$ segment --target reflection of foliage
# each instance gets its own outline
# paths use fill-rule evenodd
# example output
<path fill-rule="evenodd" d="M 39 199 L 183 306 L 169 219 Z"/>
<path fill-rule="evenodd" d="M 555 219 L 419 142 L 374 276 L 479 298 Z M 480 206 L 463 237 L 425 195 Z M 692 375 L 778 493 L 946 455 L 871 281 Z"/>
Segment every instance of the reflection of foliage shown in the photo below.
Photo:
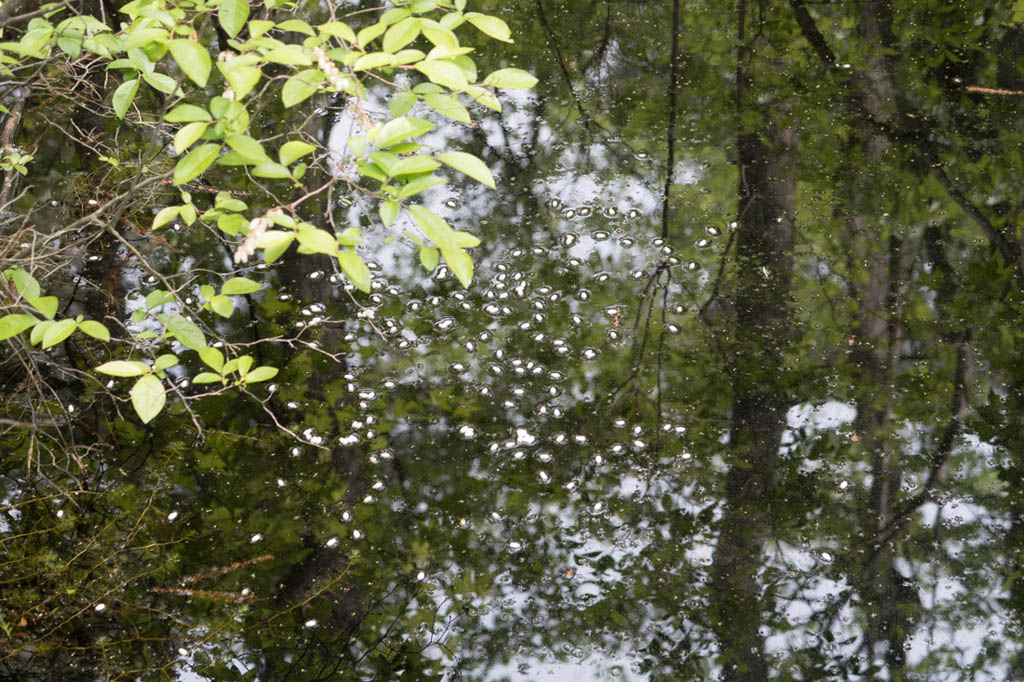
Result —
<path fill-rule="evenodd" d="M 129 250 L 111 234 L 88 243 L 83 277 L 125 286 L 137 302 L 157 289 L 195 297 L 206 338 L 231 338 L 222 354 L 281 369 L 270 386 L 203 392 L 192 385 L 148 427 L 117 417 L 112 396 L 79 376 L 110 358 L 84 335 L 65 344 L 73 377 L 40 370 L 51 393 L 32 411 L 14 412 L 27 398 L 9 389 L 10 422 L 3 437 L 5 586 L 0 608 L 5 636 L 20 646 L 0 670 L 56 676 L 69 660 L 93 675 L 192 668 L 211 679 L 276 679 L 511 678 L 520 664 L 540 678 L 547 664 L 653 679 L 745 678 L 732 662 L 766 666 L 773 679 L 1014 678 L 1020 665 L 1013 613 L 1019 604 L 1020 370 L 1015 350 L 1020 333 L 1017 187 L 1020 173 L 1012 96 L 968 90 L 975 82 L 1018 90 L 1008 3 L 950 6 L 922 1 L 886 20 L 883 4 L 747 3 L 746 95 L 736 107 L 736 7 L 698 3 L 681 14 L 676 180 L 665 198 L 659 155 L 667 119 L 670 3 L 531 3 L 501 8 L 519 42 L 500 53 L 541 77 L 537 98 L 506 102 L 501 121 L 483 121 L 468 144 L 506 179 L 496 201 L 465 187 L 431 209 L 457 224 L 477 217 L 482 241 L 474 288 L 464 292 L 442 268 L 428 281 L 373 262 L 369 295 L 343 290 L 328 258 L 281 256 L 260 292 L 225 294 L 216 272 L 235 254 L 219 233 L 165 232 L 168 246 L 125 239 L 143 254 L 164 253 L 157 272 L 172 282 L 144 281 L 122 262 Z M 739 131 L 758 131 L 767 145 L 790 129 L 796 143 L 773 158 L 793 207 L 793 247 L 774 261 L 750 242 L 750 172 L 737 168 Z M 48 162 L 97 179 L 115 167 L 80 150 L 66 160 L 37 152 L 28 177 Z M 125 311 L 88 286 L 82 313 L 120 331 Z M 198 212 L 238 213 L 222 194 L 191 189 Z M 344 206 L 368 240 L 379 231 L 374 205 Z M 216 369 L 197 353 L 183 352 L 177 379 Z M 19 211 L 80 192 L 89 182 L 24 199 Z M 787 281 L 788 291 L 771 305 L 785 316 L 744 324 Z M 234 196 L 260 217 L 276 206 L 251 194 Z M 746 552 L 723 572 L 723 536 Z M 757 433 L 777 434 L 779 447 L 756 458 Z M 48 292 L 70 300 L 65 282 L 36 272 Z M 757 638 L 745 659 L 730 651 L 753 629 Z M 232 316 L 219 316 L 215 296 L 233 299 Z M 669 205 L 669 235 L 660 241 L 662 201 Z M 821 40 L 838 63 L 821 63 Z M 762 432 L 749 415 L 768 415 Z"/>

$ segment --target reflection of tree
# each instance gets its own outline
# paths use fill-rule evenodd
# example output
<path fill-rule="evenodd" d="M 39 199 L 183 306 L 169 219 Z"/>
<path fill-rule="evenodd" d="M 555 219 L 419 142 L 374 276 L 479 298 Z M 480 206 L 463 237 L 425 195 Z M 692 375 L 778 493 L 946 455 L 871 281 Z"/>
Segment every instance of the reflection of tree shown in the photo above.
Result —
<path fill-rule="evenodd" d="M 3 443 L 2 616 L 19 651 L 0 662 L 1 674 L 56 678 L 74 662 L 89 677 L 191 666 L 212 679 L 235 679 L 235 658 L 266 679 L 432 678 L 493 679 L 527 662 L 596 660 L 651 679 L 896 679 L 976 668 L 999 678 L 1020 655 L 1016 631 L 979 636 L 982 646 L 942 640 L 942 631 L 986 630 L 1020 604 L 1020 368 L 1019 161 L 1014 99 L 964 91 L 967 83 L 1019 88 L 1020 76 L 996 46 L 1018 44 L 1002 3 L 892 10 L 886 3 L 740 3 L 683 3 L 676 23 L 669 3 L 530 2 L 500 9 L 519 30 L 517 64 L 530 62 L 545 85 L 532 101 L 506 105 L 502 137 L 483 130 L 473 144 L 499 140 L 508 181 L 497 195 L 464 194 L 452 214 L 487 218 L 479 286 L 468 292 L 383 265 L 365 317 L 313 259 L 287 258 L 268 275 L 275 288 L 249 302 L 253 335 L 288 340 L 258 349 L 283 370 L 276 393 L 259 393 L 276 419 L 311 443 L 294 442 L 259 406 L 235 395 L 208 396 L 196 406 L 203 442 L 186 413 L 168 414 L 149 430 L 115 416 L 109 394 L 79 392 L 79 379 L 40 374 L 58 395 L 35 403 L 67 420 L 58 402 L 79 395 L 75 431 L 35 424 L 67 471 L 35 459 L 51 481 L 25 473 L 27 412 L 11 413 Z M 88 279 L 137 288 L 110 234 L 88 239 Z M 103 175 L 84 145 L 51 162 L 125 195 L 131 179 Z M 850 422 L 790 426 L 788 414 L 824 404 L 854 408 Z M 201 271 L 224 252 L 213 237 L 167 264 L 167 272 Z M 2 365 L 10 406 L 31 356 L 17 348 Z M 657 168 L 623 149 L 668 155 L 665 139 L 674 139 L 674 159 Z M 37 195 L 38 204 L 79 191 L 81 182 Z M 672 167 L 693 161 L 696 182 L 670 177 Z M 658 215 L 629 217 L 628 206 L 658 206 Z M 60 209 L 80 218 L 88 203 L 66 200 Z M 35 207 L 34 221 L 48 219 L 55 207 Z M 958 581 L 972 598 L 945 596 Z M 585 175 L 596 193 L 569 182 Z M 40 125 L 29 103 L 25 126 Z"/>

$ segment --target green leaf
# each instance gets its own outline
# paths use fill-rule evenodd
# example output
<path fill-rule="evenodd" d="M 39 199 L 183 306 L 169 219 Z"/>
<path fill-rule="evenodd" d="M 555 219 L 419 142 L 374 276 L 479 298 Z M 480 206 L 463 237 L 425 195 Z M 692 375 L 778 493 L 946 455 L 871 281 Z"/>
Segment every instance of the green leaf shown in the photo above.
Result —
<path fill-rule="evenodd" d="M 440 252 L 437 248 L 431 247 L 424 247 L 419 250 L 419 258 L 421 263 L 428 272 L 433 272 L 439 264 L 440 256 Z"/>
<path fill-rule="evenodd" d="M 159 378 L 150 374 L 140 377 L 130 391 L 133 406 L 137 414 L 143 423 L 149 423 L 164 407 L 166 400 L 165 388 Z"/>
<path fill-rule="evenodd" d="M 214 161 L 223 147 L 218 144 L 205 144 L 193 149 L 178 161 L 175 167 L 173 180 L 176 185 L 185 183 L 202 174 Z"/>
<path fill-rule="evenodd" d="M 454 238 L 456 246 L 463 248 L 472 248 L 480 245 L 481 243 L 480 239 L 469 233 L 461 231 L 454 231 Z"/>
<path fill-rule="evenodd" d="M 177 356 L 173 354 L 161 354 L 155 361 L 153 367 L 154 371 L 161 371 L 178 364 L 179 360 Z"/>
<path fill-rule="evenodd" d="M 171 40 L 168 47 L 172 56 L 184 74 L 200 87 L 206 87 L 212 66 L 212 61 L 206 48 L 194 41 L 183 39 Z"/>
<path fill-rule="evenodd" d="M 395 58 L 391 53 L 385 52 L 371 52 L 357 59 L 351 67 L 353 71 L 367 70 L 393 66 L 395 63 Z"/>
<path fill-rule="evenodd" d="M 445 261 L 465 288 L 469 288 L 473 275 L 473 264 L 472 259 L 468 253 L 461 248 L 451 249 L 442 248 L 442 254 Z"/>
<path fill-rule="evenodd" d="M 26 301 L 34 308 L 47 318 L 52 319 L 56 313 L 58 306 L 58 300 L 55 296 L 29 297 L 26 296 Z"/>
<path fill-rule="evenodd" d="M 39 322 L 39 320 L 33 316 L 25 314 L 8 314 L 0 319 L 0 340 L 4 340 L 12 337 L 18 334 Z"/>
<path fill-rule="evenodd" d="M 305 249 L 307 253 L 321 253 L 332 256 L 338 254 L 338 245 L 335 236 L 321 229 L 313 228 L 298 231 L 297 236 L 298 242 Z"/>
<path fill-rule="evenodd" d="M 187 149 L 203 135 L 210 124 L 207 122 L 192 122 L 184 126 L 175 134 L 174 141 L 175 154 L 179 155 Z"/>
<path fill-rule="evenodd" d="M 391 120 L 379 130 L 375 142 L 375 147 L 379 149 L 386 148 L 408 138 L 421 135 L 433 129 L 435 125 L 428 121 L 412 117 L 402 117 Z"/>
<path fill-rule="evenodd" d="M 192 380 L 193 383 L 198 384 L 209 383 L 222 382 L 222 378 L 220 374 L 218 374 L 207 372 L 201 372 L 195 376 Z"/>
<path fill-rule="evenodd" d="M 243 156 L 254 164 L 259 164 L 270 161 L 270 157 L 268 156 L 261 143 L 248 135 L 242 134 L 237 134 L 226 136 L 225 142 L 234 150 Z"/>
<path fill-rule="evenodd" d="M 273 263 L 287 251 L 294 239 L 294 233 L 278 230 L 269 230 L 259 237 L 256 247 L 264 249 L 264 259 L 267 264 Z"/>
<path fill-rule="evenodd" d="M 289 165 L 296 160 L 315 151 L 316 147 L 305 142 L 299 141 L 290 141 L 283 144 L 279 151 L 279 157 L 282 164 Z"/>
<path fill-rule="evenodd" d="M 499 70 L 489 74 L 484 81 L 484 85 L 508 89 L 524 89 L 534 87 L 538 81 L 535 77 L 527 72 L 520 69 L 509 68 Z"/>
<path fill-rule="evenodd" d="M 278 368 L 267 366 L 261 366 L 254 369 L 245 375 L 245 383 L 251 384 L 268 380 L 274 377 L 278 374 Z"/>
<path fill-rule="evenodd" d="M 307 69 L 300 72 L 288 79 L 282 88 L 282 100 L 285 107 L 289 108 L 305 100 L 319 90 L 319 85 L 326 77 L 317 69 Z"/>
<path fill-rule="evenodd" d="M 482 14 L 475 12 L 465 13 L 465 18 L 478 29 L 490 37 L 500 41 L 511 43 L 513 42 L 510 38 L 511 32 L 507 24 L 499 18 Z"/>
<path fill-rule="evenodd" d="M 360 30 L 356 37 L 356 43 L 360 48 L 364 48 L 371 41 L 378 37 L 386 31 L 388 27 L 387 24 L 379 22 L 378 23 L 371 25 Z"/>
<path fill-rule="evenodd" d="M 247 0 L 221 0 L 218 13 L 218 17 L 220 25 L 229 36 L 233 38 L 241 31 L 249 15 L 250 9 L 249 4 Z"/>
<path fill-rule="evenodd" d="M 389 27 L 383 38 L 382 45 L 383 50 L 392 53 L 397 52 L 410 43 L 414 41 L 420 32 L 420 20 L 412 17 L 408 17 Z"/>
<path fill-rule="evenodd" d="M 139 78 L 133 78 L 121 84 L 114 92 L 112 102 L 115 113 L 119 119 L 123 119 L 129 107 L 133 101 L 139 89 Z"/>
<path fill-rule="evenodd" d="M 436 156 L 440 161 L 485 185 L 493 189 L 496 187 L 495 182 L 488 167 L 478 158 L 471 154 L 463 152 L 447 152 Z"/>
<path fill-rule="evenodd" d="M 152 230 L 156 230 L 165 225 L 179 215 L 182 206 L 168 206 L 159 211 L 154 218 L 151 227 Z"/>
<path fill-rule="evenodd" d="M 318 30 L 324 34 L 339 38 L 347 42 L 352 43 L 356 43 L 356 35 L 348 25 L 343 22 L 336 21 L 326 23 L 318 26 Z"/>
<path fill-rule="evenodd" d="M 313 37 L 315 34 L 309 24 L 299 19 L 290 19 L 282 22 L 277 25 L 277 29 L 284 31 L 289 31 L 302 33 Z"/>
<path fill-rule="evenodd" d="M 251 38 L 257 38 L 276 26 L 273 21 L 265 20 L 251 20 L 248 25 Z"/>
<path fill-rule="evenodd" d="M 179 123 L 203 121 L 213 121 L 212 116 L 204 108 L 189 104 L 180 104 L 165 115 L 165 121 L 173 123 Z"/>
<path fill-rule="evenodd" d="M 254 361 L 253 357 L 245 354 L 237 358 L 237 370 L 240 377 L 245 377 L 248 373 Z M 225 370 L 226 374 L 231 370 Z M 232 363 L 228 363 L 229 366 Z"/>
<path fill-rule="evenodd" d="M 371 289 L 371 275 L 364 261 L 355 253 L 349 250 L 342 250 L 337 253 L 337 257 L 340 265 L 346 276 L 354 286 L 365 293 L 370 293 Z"/>
<path fill-rule="evenodd" d="M 67 338 L 77 329 L 78 323 L 72 319 L 66 319 L 55 323 L 48 327 L 42 338 L 42 343 L 41 348 L 46 349 L 63 341 Z"/>
<path fill-rule="evenodd" d="M 390 201 L 383 201 L 379 206 L 379 211 L 382 222 L 386 226 L 390 226 L 394 221 L 397 216 L 399 209 L 397 202 L 388 200 Z"/>
<path fill-rule="evenodd" d="M 417 178 L 407 183 L 399 190 L 397 198 L 404 199 L 415 195 L 433 187 L 448 182 L 444 179 L 434 175 L 430 175 Z"/>
<path fill-rule="evenodd" d="M 467 109 L 462 105 L 458 101 L 454 96 L 441 94 L 427 94 L 422 97 L 426 104 L 443 115 L 454 120 L 467 124 L 471 123 L 470 115 Z"/>
<path fill-rule="evenodd" d="M 166 324 L 167 331 L 171 333 L 175 338 L 185 346 L 194 350 L 199 350 L 206 347 L 206 340 L 202 331 L 192 322 L 179 314 L 175 314 L 169 318 Z"/>
<path fill-rule="evenodd" d="M 225 295 L 237 295 L 253 293 L 260 290 L 261 285 L 255 281 L 242 277 L 233 277 L 222 284 L 221 293 Z"/>
<path fill-rule="evenodd" d="M 402 158 L 389 169 L 389 175 L 393 176 L 410 175 L 422 173 L 429 173 L 442 165 L 433 158 L 420 155 Z"/>
<path fill-rule="evenodd" d="M 342 246 L 355 246 L 361 244 L 363 240 L 361 230 L 360 228 L 352 227 L 348 227 L 338 235 L 338 243 Z"/>
<path fill-rule="evenodd" d="M 105 363 L 95 368 L 95 371 L 112 376 L 125 377 L 139 376 L 145 374 L 150 371 L 150 367 L 143 362 L 133 361 L 116 360 Z"/>
<path fill-rule="evenodd" d="M 79 329 L 84 333 L 92 337 L 108 343 L 111 339 L 109 331 L 106 326 L 96 321 L 90 320 L 86 320 L 78 324 Z"/>
<path fill-rule="evenodd" d="M 270 50 L 263 55 L 264 60 L 270 62 L 285 65 L 306 66 L 310 66 L 313 62 L 301 47 L 297 45 L 285 45 Z"/>
<path fill-rule="evenodd" d="M 224 318 L 230 318 L 234 310 L 234 302 L 228 296 L 220 295 L 216 295 L 209 300 L 208 304 L 213 311 Z"/>
<path fill-rule="evenodd" d="M 45 320 L 36 324 L 32 329 L 30 336 L 30 344 L 35 345 L 39 344 L 48 329 L 55 324 L 52 320 Z"/>
<path fill-rule="evenodd" d="M 441 60 L 434 60 L 430 61 L 423 61 L 415 65 L 415 69 L 427 76 L 432 82 L 456 91 L 466 89 L 468 82 L 462 70 L 452 62 Z"/>
<path fill-rule="evenodd" d="M 219 373 L 221 372 L 224 366 L 224 357 L 221 351 L 216 348 L 208 347 L 202 349 L 198 352 L 200 359 L 207 365 Z"/>
<path fill-rule="evenodd" d="M 416 94 L 410 91 L 403 91 L 396 94 L 390 101 L 388 106 L 390 111 L 393 116 L 398 117 L 402 116 L 407 113 L 415 104 L 418 98 Z"/>
<path fill-rule="evenodd" d="M 174 297 L 172 293 L 167 291 L 158 289 L 151 292 L 145 297 L 145 304 L 146 310 L 151 310 L 156 307 L 166 304 L 174 300 Z"/>
<path fill-rule="evenodd" d="M 142 77 L 147 83 L 155 89 L 166 94 L 174 94 L 178 89 L 176 81 L 172 78 L 164 74 L 155 72 L 149 73 L 142 72 Z"/>
<path fill-rule="evenodd" d="M 256 165 L 251 171 L 254 176 L 273 179 L 291 178 L 291 173 L 287 167 L 272 161 L 268 161 Z"/>
<path fill-rule="evenodd" d="M 453 231 L 447 222 L 422 205 L 413 205 L 408 208 L 415 222 L 427 238 L 443 249 L 456 249 Z"/>
<path fill-rule="evenodd" d="M 234 64 L 241 59 L 234 59 L 227 62 L 218 62 L 218 68 L 228 82 L 236 98 L 241 99 L 251 92 L 259 82 L 262 76 L 262 71 L 258 66 Z"/>

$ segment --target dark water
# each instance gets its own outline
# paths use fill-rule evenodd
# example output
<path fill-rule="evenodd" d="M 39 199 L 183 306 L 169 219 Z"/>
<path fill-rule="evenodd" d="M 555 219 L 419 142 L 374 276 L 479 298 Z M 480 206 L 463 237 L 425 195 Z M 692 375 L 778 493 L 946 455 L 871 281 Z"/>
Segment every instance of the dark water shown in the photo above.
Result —
<path fill-rule="evenodd" d="M 1016 355 L 1024 335 L 1021 221 L 1023 36 L 1009 2 L 814 3 L 598 2 L 537 0 L 484 7 L 509 21 L 517 43 L 481 50 L 480 61 L 524 67 L 541 78 L 535 91 L 513 93 L 477 128 L 445 129 L 494 167 L 499 189 L 449 184 L 427 200 L 457 227 L 480 235 L 474 285 L 465 291 L 445 269 L 426 274 L 405 241 L 387 242 L 369 202 L 334 209 L 374 236 L 373 294 L 347 290 L 325 262 L 297 256 L 245 273 L 266 284 L 221 331 L 247 351 L 283 370 L 272 385 L 179 403 L 144 429 L 100 390 L 63 375 L 49 377 L 76 430 L 30 453 L 24 427 L 0 437 L 0 602 L 3 679 L 358 680 L 1004 680 L 1024 677 L 1019 609 L 1023 603 L 1024 367 Z M 85 203 L 98 162 L 41 140 L 39 158 L 24 212 Z M 76 268 L 96 289 L 123 290 L 109 314 L 124 317 L 155 285 L 115 243 L 92 242 Z M 210 234 L 171 231 L 161 267 L 173 276 L 222 268 L 227 253 Z M 23 379 L 8 356 L 2 390 L 14 423 Z M 341 114 L 316 122 L 325 141 Z M 193 357 L 178 378 L 200 370 Z"/>

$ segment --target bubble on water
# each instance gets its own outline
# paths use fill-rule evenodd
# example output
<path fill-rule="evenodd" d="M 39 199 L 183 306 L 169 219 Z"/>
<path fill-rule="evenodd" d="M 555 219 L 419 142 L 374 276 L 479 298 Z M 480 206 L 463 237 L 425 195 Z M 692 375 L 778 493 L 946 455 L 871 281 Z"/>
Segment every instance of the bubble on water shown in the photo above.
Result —
<path fill-rule="evenodd" d="M 325 273 L 322 271 L 318 270 L 312 272 L 307 276 L 309 280 L 315 281 L 323 278 Z"/>
<path fill-rule="evenodd" d="M 620 417 L 615 419 L 614 419 L 612 423 L 615 428 L 624 428 L 628 425 L 626 419 Z"/>
<path fill-rule="evenodd" d="M 547 203 L 547 207 L 553 209 L 557 209 L 562 206 L 562 202 L 556 198 L 551 198 Z"/>
<path fill-rule="evenodd" d="M 437 281 L 445 281 L 452 278 L 452 271 L 446 266 L 443 265 L 438 267 L 435 271 L 433 275 L 433 279 Z"/>
<path fill-rule="evenodd" d="M 304 622 L 304 627 L 307 628 L 311 628 L 316 627 L 318 623 L 317 619 L 309 619 Z"/>
<path fill-rule="evenodd" d="M 580 217 L 585 217 L 589 216 L 592 212 L 592 208 L 587 206 L 583 206 L 578 209 L 577 214 Z"/>
<path fill-rule="evenodd" d="M 456 200 L 452 199 L 448 199 L 443 202 L 446 207 L 451 209 L 455 209 L 459 208 L 460 204 Z"/>
<path fill-rule="evenodd" d="M 335 536 L 327 540 L 325 544 L 326 548 L 333 549 L 339 546 L 339 539 Z"/>
<path fill-rule="evenodd" d="M 614 217 L 618 215 L 618 208 L 610 206 L 603 209 L 603 213 L 605 217 L 610 217 L 608 218 Z"/>
<path fill-rule="evenodd" d="M 363 535 L 362 531 L 358 529 L 353 529 L 352 534 L 353 539 L 357 540 L 362 539 Z"/>
<path fill-rule="evenodd" d="M 702 238 L 695 241 L 695 246 L 698 248 L 705 248 L 709 247 L 712 243 L 710 239 Z"/>
<path fill-rule="evenodd" d="M 591 347 L 585 347 L 581 352 L 582 359 L 590 361 L 596 359 L 600 351 L 598 349 Z"/>
<path fill-rule="evenodd" d="M 103 603 L 98 603 L 94 608 L 96 612 L 101 612 L 105 610 L 107 606 Z"/>
<path fill-rule="evenodd" d="M 576 211 L 570 208 L 562 212 L 562 217 L 567 220 L 572 219 L 577 215 Z"/>
<path fill-rule="evenodd" d="M 251 544 L 255 544 L 258 543 L 263 540 L 263 535 L 260 533 L 256 533 L 251 536 L 250 541 Z"/>
<path fill-rule="evenodd" d="M 609 449 L 612 454 L 619 455 L 623 454 L 626 450 L 625 444 L 619 443 L 613 443 Z"/>
<path fill-rule="evenodd" d="M 678 456 L 680 460 L 684 461 L 691 461 L 693 458 L 693 454 L 688 451 L 683 451 Z"/>
<path fill-rule="evenodd" d="M 821 560 L 825 563 L 832 563 L 834 560 L 834 555 L 827 551 L 821 551 L 820 556 Z"/>
<path fill-rule="evenodd" d="M 695 271 L 700 269 L 700 264 L 696 261 L 688 261 L 684 266 L 686 270 L 691 271 Z"/>
<path fill-rule="evenodd" d="M 509 550 L 513 552 L 517 552 L 522 549 L 523 543 L 517 540 L 509 541 L 508 546 Z"/>
<path fill-rule="evenodd" d="M 352 433 L 354 434 L 345 435 L 338 438 L 338 444 L 342 446 L 353 446 L 359 443 L 361 439 L 360 435 Z"/>
<path fill-rule="evenodd" d="M 467 440 L 472 440 L 478 437 L 479 431 L 472 425 L 468 424 L 464 424 L 458 427 L 458 432 L 461 437 Z"/>
<path fill-rule="evenodd" d="M 712 236 L 719 236 L 721 233 L 721 229 L 715 226 L 705 226 L 704 229 L 705 233 Z"/>
<path fill-rule="evenodd" d="M 608 231 L 600 230 L 596 230 L 591 233 L 592 240 L 593 239 L 600 242 L 609 239 L 611 235 Z"/>
<path fill-rule="evenodd" d="M 570 247 L 577 243 L 579 238 L 576 233 L 569 232 L 562 235 L 560 239 L 561 245 L 565 247 Z"/>
<path fill-rule="evenodd" d="M 184 648 L 180 648 L 177 650 L 179 655 L 183 657 L 188 655 L 188 651 Z"/>
<path fill-rule="evenodd" d="M 172 511 L 166 517 L 168 522 L 172 522 L 176 520 L 179 516 L 179 512 L 177 511 Z"/>
<path fill-rule="evenodd" d="M 626 213 L 626 217 L 630 219 L 635 219 L 639 217 L 642 213 L 637 209 L 633 208 Z"/>
<path fill-rule="evenodd" d="M 445 317 L 438 321 L 434 324 L 434 328 L 438 331 L 444 332 L 449 331 L 454 328 L 457 324 L 456 319 L 449 317 Z"/>
<path fill-rule="evenodd" d="M 849 481 L 844 479 L 842 479 L 838 482 L 838 486 L 839 490 L 846 490 L 849 486 Z"/>

